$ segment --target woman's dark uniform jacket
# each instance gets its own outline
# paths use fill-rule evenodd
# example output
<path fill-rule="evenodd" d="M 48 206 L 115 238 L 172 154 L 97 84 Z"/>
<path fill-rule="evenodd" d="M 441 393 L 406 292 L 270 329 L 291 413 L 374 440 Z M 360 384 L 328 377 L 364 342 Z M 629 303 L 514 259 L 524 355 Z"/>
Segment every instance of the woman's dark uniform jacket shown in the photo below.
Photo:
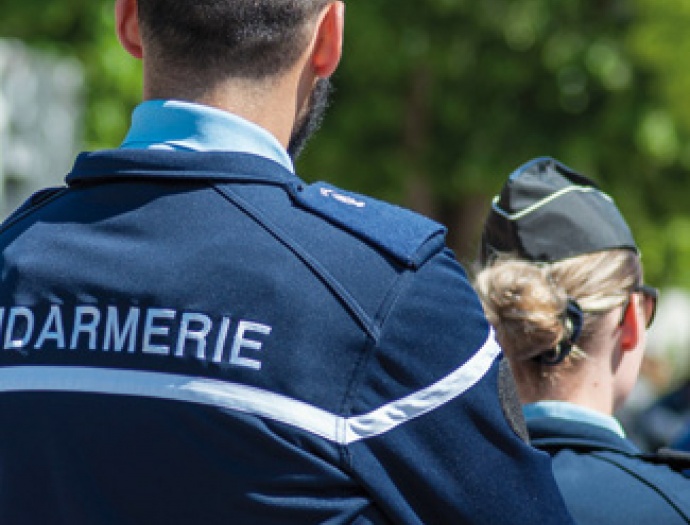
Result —
<path fill-rule="evenodd" d="M 444 228 L 416 214 L 323 184 L 307 185 L 273 161 L 245 154 L 133 151 L 81 154 L 64 188 L 38 194 L 5 223 L 0 238 L 2 269 L 0 305 L 0 524 L 278 524 L 339 523 L 454 524 L 564 524 L 570 521 L 552 477 L 549 456 L 527 446 L 508 425 L 497 394 L 499 350 L 465 275 L 444 243 Z"/>
<path fill-rule="evenodd" d="M 667 454 L 643 454 L 629 441 L 606 429 L 587 423 L 550 417 L 528 420 L 527 425 L 533 445 L 553 455 L 554 475 L 570 512 L 577 523 L 584 525 L 645 525 L 650 524 L 677 525 L 690 523 L 690 479 L 682 473 L 690 468 L 690 456 Z"/>

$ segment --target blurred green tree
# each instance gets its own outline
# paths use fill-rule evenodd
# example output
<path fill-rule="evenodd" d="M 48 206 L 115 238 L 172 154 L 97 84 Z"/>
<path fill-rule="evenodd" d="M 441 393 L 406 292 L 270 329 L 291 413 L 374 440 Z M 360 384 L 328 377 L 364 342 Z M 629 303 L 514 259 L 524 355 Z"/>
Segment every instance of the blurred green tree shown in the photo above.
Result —
<path fill-rule="evenodd" d="M 328 179 L 344 187 L 403 204 L 437 218 L 448 226 L 450 242 L 464 263 L 474 259 L 481 224 L 493 196 L 512 169 L 535 156 L 551 155 L 599 181 L 605 191 L 613 195 L 629 220 L 642 247 L 649 281 L 690 287 L 690 214 L 684 202 L 690 163 L 690 102 L 687 98 L 690 74 L 683 61 L 690 43 L 690 0 L 599 0 L 591 3 L 574 0 L 425 0 L 351 0 L 347 2 L 346 52 L 335 80 L 334 104 L 322 130 L 299 161 L 300 173 L 311 179 Z M 103 0 L 65 0 L 54 5 L 32 0 L 5 0 L 0 36 L 23 39 L 32 45 L 78 56 L 86 68 L 88 91 L 85 148 L 112 147 L 120 141 L 128 124 L 130 109 L 140 100 L 140 65 L 121 50 L 113 34 L 112 2 Z"/>

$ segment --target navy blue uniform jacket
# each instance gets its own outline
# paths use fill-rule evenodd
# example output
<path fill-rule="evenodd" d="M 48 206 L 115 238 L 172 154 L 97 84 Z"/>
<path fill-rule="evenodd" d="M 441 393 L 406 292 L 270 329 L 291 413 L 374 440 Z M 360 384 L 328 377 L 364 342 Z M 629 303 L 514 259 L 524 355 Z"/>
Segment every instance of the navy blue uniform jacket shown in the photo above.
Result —
<path fill-rule="evenodd" d="M 63 189 L 38 194 L 6 221 L 1 233 L 2 273 L 0 311 L 0 524 L 342 524 L 562 524 L 570 522 L 551 473 L 550 458 L 521 441 L 506 421 L 497 391 L 499 350 L 464 273 L 444 244 L 444 228 L 416 214 L 323 184 L 307 185 L 273 161 L 246 154 L 137 151 L 117 151 L 81 154 Z"/>
<path fill-rule="evenodd" d="M 643 454 L 629 441 L 606 429 L 588 423 L 545 417 L 540 419 L 528 420 L 528 429 L 533 444 L 553 455 L 553 466 L 555 477 L 569 510 L 577 523 L 583 525 L 646 525 L 650 524 L 677 525 L 690 523 L 690 479 L 681 474 L 682 468 L 672 468 L 668 465 L 690 464 L 687 459 L 674 461 L 673 457 L 656 456 Z"/>

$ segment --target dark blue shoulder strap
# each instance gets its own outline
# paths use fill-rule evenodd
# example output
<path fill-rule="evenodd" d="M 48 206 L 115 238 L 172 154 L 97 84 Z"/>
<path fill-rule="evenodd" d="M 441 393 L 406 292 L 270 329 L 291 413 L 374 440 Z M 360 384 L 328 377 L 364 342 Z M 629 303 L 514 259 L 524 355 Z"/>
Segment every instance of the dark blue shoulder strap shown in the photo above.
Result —
<path fill-rule="evenodd" d="M 417 268 L 445 245 L 446 228 L 433 220 L 411 211 L 370 197 L 347 191 L 323 182 L 319 182 L 311 185 L 297 188 L 293 193 L 293 198 L 298 205 L 315 213 L 378 247 L 392 256 L 402 264 L 411 268 Z"/>

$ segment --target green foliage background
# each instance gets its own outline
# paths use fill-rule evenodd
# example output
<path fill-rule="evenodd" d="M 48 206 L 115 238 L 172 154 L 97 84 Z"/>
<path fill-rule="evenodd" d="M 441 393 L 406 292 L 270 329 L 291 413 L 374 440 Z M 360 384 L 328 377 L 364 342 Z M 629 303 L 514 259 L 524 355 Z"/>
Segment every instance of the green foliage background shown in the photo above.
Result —
<path fill-rule="evenodd" d="M 551 155 L 597 180 L 616 200 L 629 221 L 642 248 L 649 282 L 690 287 L 690 212 L 686 203 L 690 194 L 690 86 L 690 0 L 424 0 L 348 0 L 345 57 L 334 79 L 337 88 L 328 120 L 299 163 L 300 174 L 308 179 L 327 179 L 352 190 L 364 192 L 417 209 L 444 222 L 450 228 L 450 242 L 465 263 L 474 258 L 480 225 L 492 198 L 509 172 L 534 156 Z M 5 0 L 0 25 L 0 38 L 19 38 L 38 48 L 75 56 L 84 64 L 88 82 L 84 149 L 118 145 L 128 125 L 130 111 L 140 98 L 140 65 L 121 50 L 113 32 L 112 0 L 64 0 L 53 4 L 37 0 Z"/>

